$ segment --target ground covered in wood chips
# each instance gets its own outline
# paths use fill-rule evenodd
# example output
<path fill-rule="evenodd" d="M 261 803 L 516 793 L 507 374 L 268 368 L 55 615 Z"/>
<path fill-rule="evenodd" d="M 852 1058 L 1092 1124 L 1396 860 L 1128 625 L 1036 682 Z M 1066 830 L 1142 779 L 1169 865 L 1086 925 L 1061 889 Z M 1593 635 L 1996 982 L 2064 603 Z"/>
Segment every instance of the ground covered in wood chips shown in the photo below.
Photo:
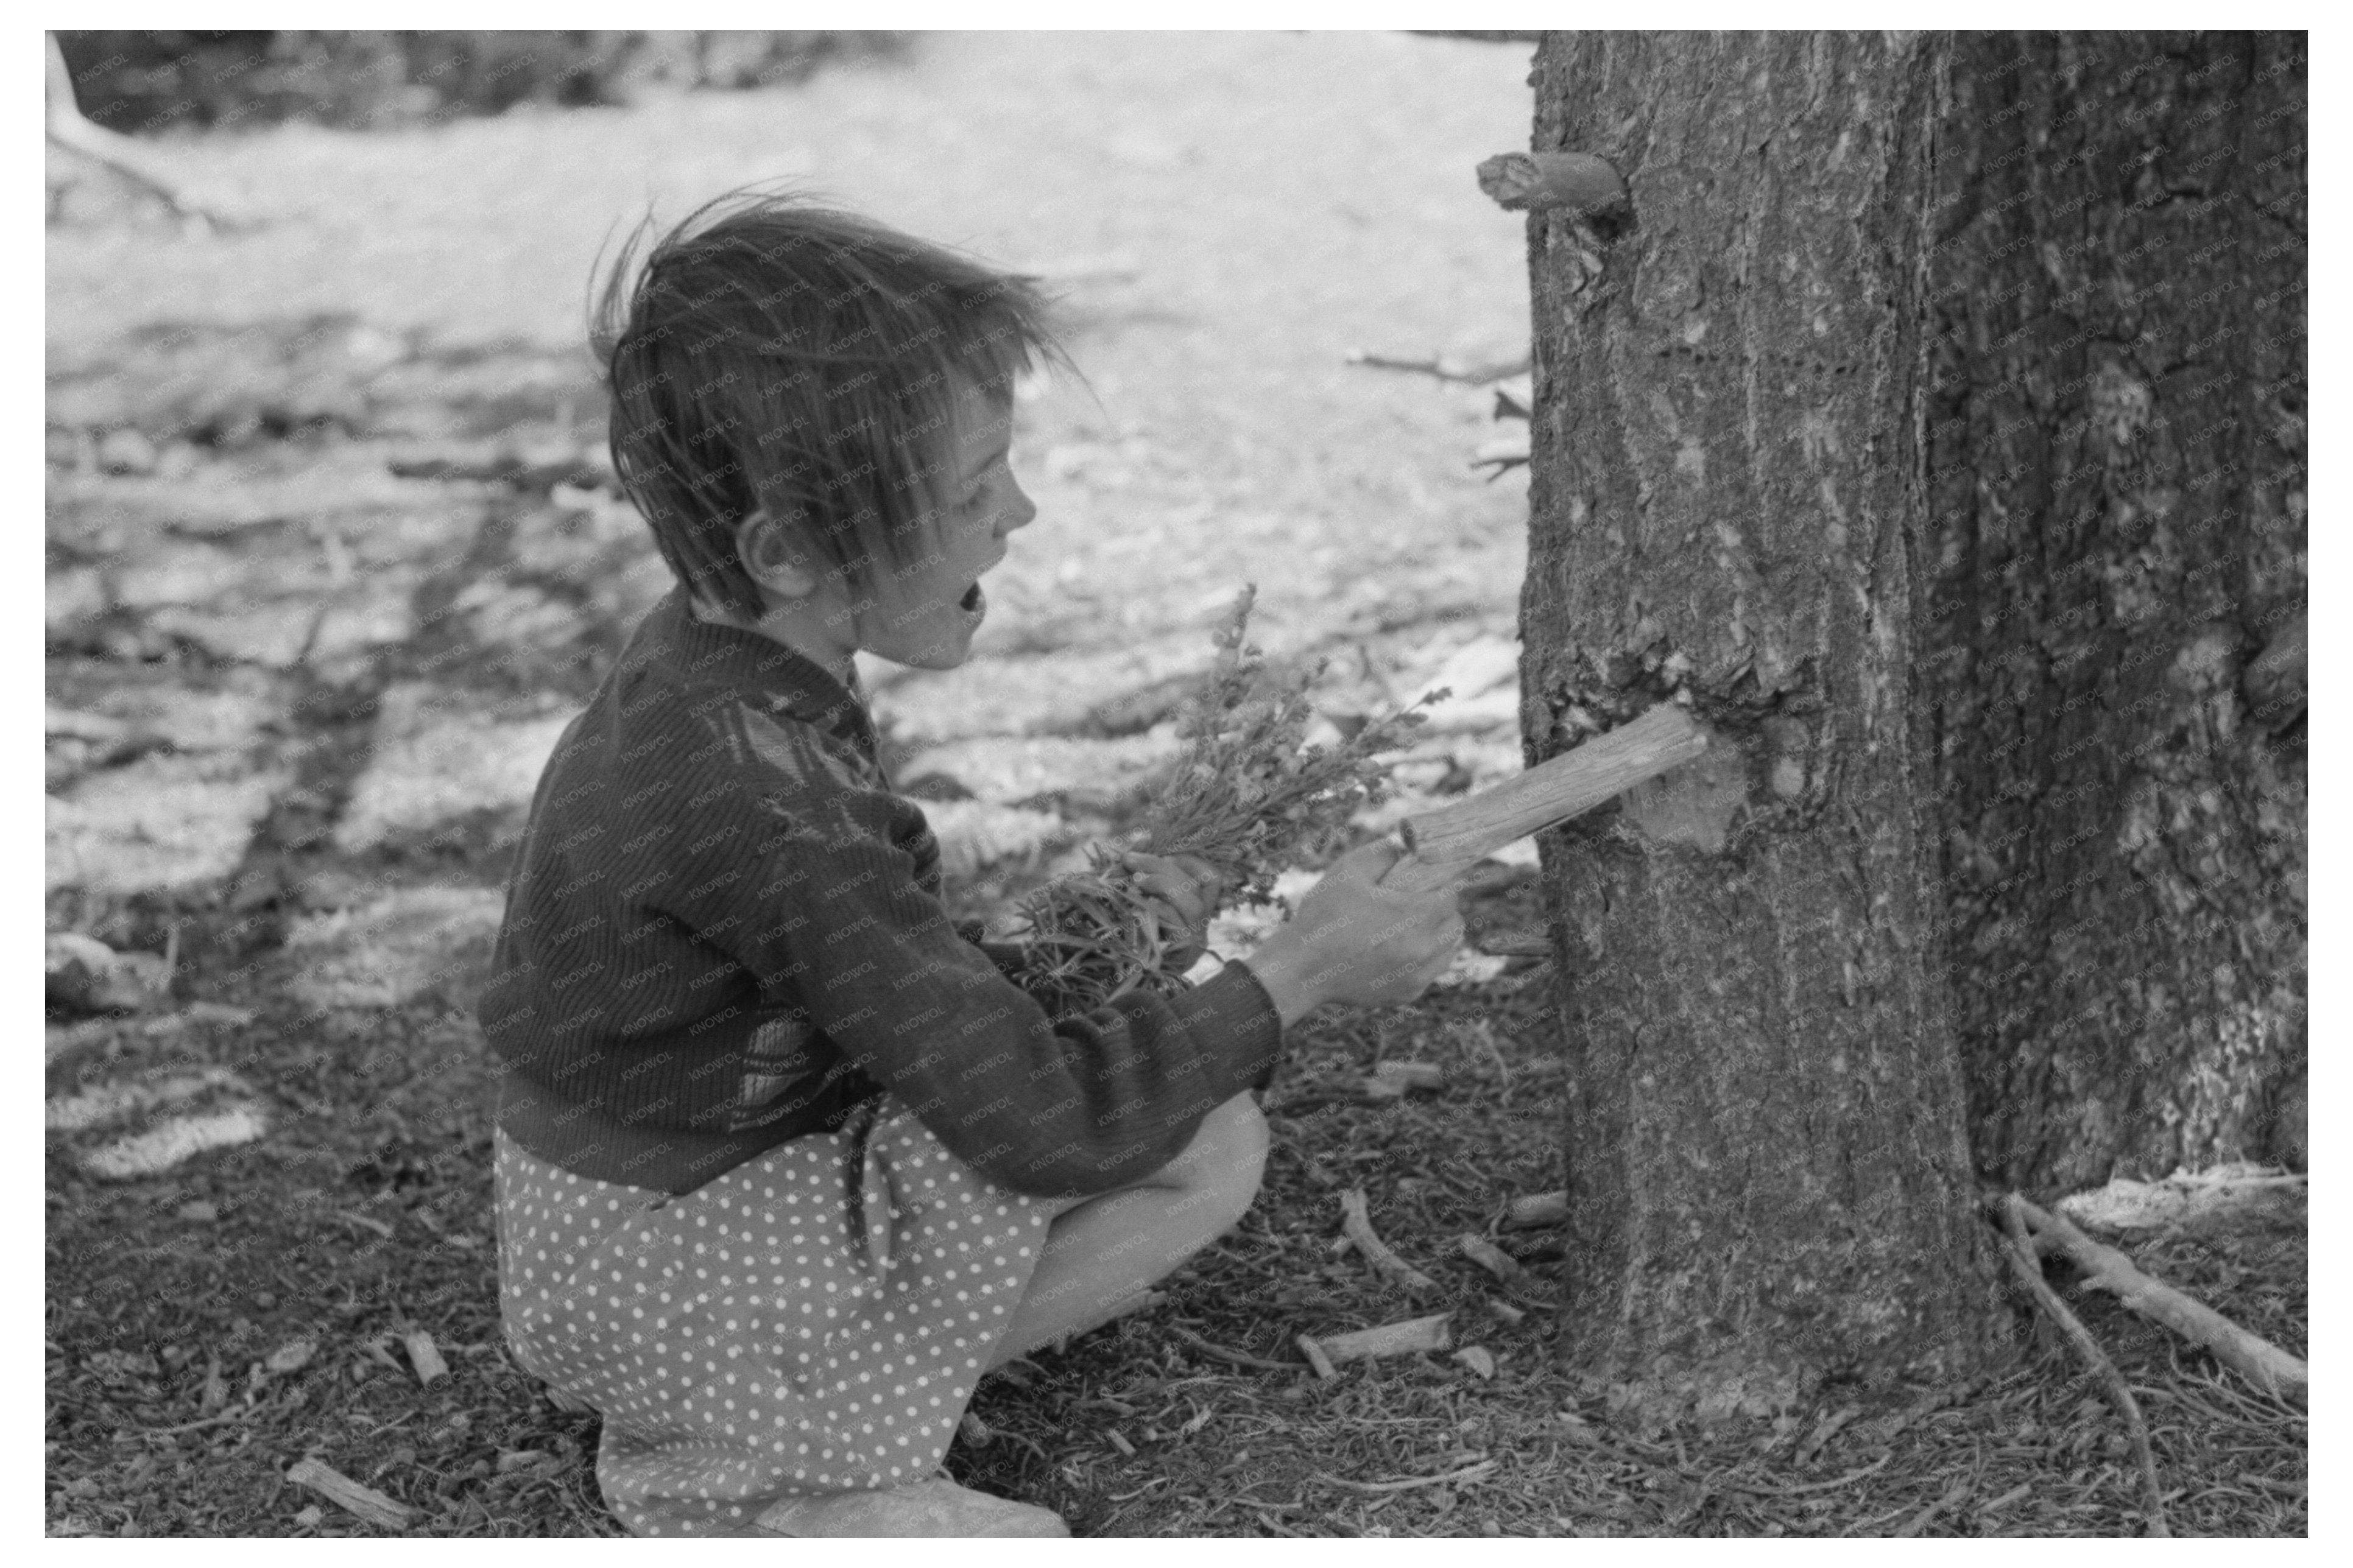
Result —
<path fill-rule="evenodd" d="M 941 831 L 957 912 L 988 916 L 1136 819 L 1217 609 L 1258 581 L 1262 639 L 1282 660 L 1329 659 L 1317 704 L 1337 724 L 1444 682 L 1458 693 L 1397 770 L 1407 808 L 1460 795 L 1519 766 L 1514 637 L 1525 487 L 1478 476 L 1492 395 L 1345 366 L 1347 348 L 1495 356 L 1525 330 L 1520 227 L 1476 195 L 1471 165 L 1526 140 L 1524 49 L 1395 35 L 945 38 L 793 89 L 355 137 L 294 127 L 222 142 L 209 168 L 278 217 L 250 236 L 185 237 L 121 192 L 79 191 L 50 236 L 47 613 L 47 927 L 173 959 L 170 994 L 119 1017 L 52 1013 L 47 1031 L 47 1529 L 53 1535 L 615 1535 L 593 1480 L 596 1417 L 559 1409 L 506 1358 L 496 1320 L 486 1054 L 471 1013 L 521 817 L 548 748 L 667 578 L 596 456 L 601 406 L 576 343 L 580 288 L 598 236 L 652 190 L 670 205 L 780 169 L 818 178 L 892 220 L 1060 274 L 1095 396 L 1053 388 L 1021 405 L 1014 461 L 1042 515 L 1017 542 L 971 665 L 935 676 L 869 666 L 889 767 Z M 1057 1509 L 1079 1535 L 2137 1535 L 2146 1525 L 2122 1426 L 2068 1352 L 2021 1317 L 2020 1360 L 1981 1383 L 1865 1401 L 1835 1390 L 1764 1426 L 1641 1433 L 1550 1352 L 1568 1238 L 1558 1226 L 1502 1226 L 1508 1200 L 1560 1187 L 1563 1068 L 1546 973 L 1516 952 L 1544 921 L 1525 864 L 1471 900 L 1471 956 L 1414 1007 L 1324 1011 L 1302 1026 L 1266 1102 L 1275 1142 L 1260 1203 L 1148 1310 L 984 1382 L 949 1465 L 967 1484 Z M 2176 1534 L 2295 1535 L 2306 1530 L 2306 1420 L 2091 1292 L 2069 1296 L 2140 1397 Z M 2299 1355 L 2307 1349 L 2302 1207 L 2228 1229 L 2126 1242 L 2142 1266 Z M 1294 1341 L 1448 1311 L 1451 1348 L 1313 1372 Z M 1360 1188 L 1379 1235 L 1436 1287 L 1409 1297 L 1337 1248 L 1341 1195 Z M 400 1521 L 376 1525 L 289 1475 L 309 1458 L 385 1498 Z M 1440 1081 L 1398 1096 L 1365 1087 L 1377 1062 L 1428 1063 Z M 1461 1250 L 1466 1233 L 1501 1247 L 1525 1272 L 1508 1286 Z M 1327 84 L 1312 112 L 1277 113 L 1306 72 Z"/>

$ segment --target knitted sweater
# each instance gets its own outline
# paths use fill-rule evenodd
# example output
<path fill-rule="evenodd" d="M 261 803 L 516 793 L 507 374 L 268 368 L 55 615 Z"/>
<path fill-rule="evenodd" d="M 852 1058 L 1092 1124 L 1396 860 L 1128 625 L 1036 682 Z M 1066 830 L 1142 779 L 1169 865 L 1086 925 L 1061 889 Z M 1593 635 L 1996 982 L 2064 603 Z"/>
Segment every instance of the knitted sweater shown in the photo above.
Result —
<path fill-rule="evenodd" d="M 1135 994 L 1058 1025 L 1006 974 L 1019 950 L 981 944 L 978 923 L 952 924 L 940 903 L 939 847 L 919 806 L 890 791 L 864 705 L 825 670 L 771 638 L 696 620 L 676 590 L 650 613 L 586 709 L 564 732 L 538 787 L 520 849 L 480 1022 L 502 1065 L 498 1124 L 528 1152 L 581 1175 L 684 1194 L 786 1140 L 840 1125 L 852 1108 L 889 1089 L 961 1160 L 1001 1184 L 1033 1195 L 1086 1195 L 1137 1180 L 1179 1152 L 1206 1112 L 1271 1072 L 1282 1027 L 1268 994 L 1240 963 L 1171 998 Z"/>

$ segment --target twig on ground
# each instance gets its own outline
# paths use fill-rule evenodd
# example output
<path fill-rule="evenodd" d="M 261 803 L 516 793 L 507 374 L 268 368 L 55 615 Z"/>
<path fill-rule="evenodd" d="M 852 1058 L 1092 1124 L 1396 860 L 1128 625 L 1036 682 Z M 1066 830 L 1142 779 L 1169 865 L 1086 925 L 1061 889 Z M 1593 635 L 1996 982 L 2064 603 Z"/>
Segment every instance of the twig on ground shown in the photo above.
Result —
<path fill-rule="evenodd" d="M 1887 1466 L 1894 1457 L 1892 1450 L 1869 1464 L 1833 1479 L 1784 1487 L 1761 1486 L 1754 1483 L 1729 1481 L 1723 1483 L 1728 1488 L 1758 1495 L 1786 1497 L 1839 1489 L 1867 1478 Z"/>
<path fill-rule="evenodd" d="M 2308 1364 L 2183 1293 L 2142 1272 L 2125 1253 L 2092 1240 L 2063 1215 L 2047 1213 L 2016 1194 L 2009 1198 L 2031 1228 L 2028 1244 L 2061 1253 L 2084 1273 L 2084 1284 L 2116 1295 L 2126 1308 L 2204 1347 L 2267 1394 L 2301 1400 L 2308 1397 Z"/>
<path fill-rule="evenodd" d="M 1314 1473 L 1314 1479 L 1360 1492 L 1372 1493 L 1394 1492 L 1430 1486 L 1483 1479 L 1497 1468 L 1499 1461 L 1489 1459 L 1445 1474 L 1378 1482 L 1365 1482 L 1347 1479 L 1319 1471 Z"/>
<path fill-rule="evenodd" d="M 2061 1328 L 2082 1359 L 2094 1373 L 2126 1422 L 2142 1480 L 2144 1518 L 2149 1536 L 2170 1536 L 2163 1504 L 2163 1489 L 2157 1475 L 2146 1423 L 2127 1384 L 2094 1337 L 2043 1279 L 2024 1215 L 2025 1199 L 2012 1192 L 2003 1205 L 2003 1219 L 2009 1245 L 2005 1249 L 2012 1272 L 2033 1302 Z"/>
<path fill-rule="evenodd" d="M 1213 1342 L 1180 1326 L 1171 1324 L 1169 1328 L 1172 1333 L 1198 1352 L 1234 1365 L 1258 1370 L 1281 1372 L 1296 1371 L 1301 1363 L 1280 1362 L 1229 1349 Z"/>
<path fill-rule="evenodd" d="M 1331 1381 L 1339 1376 L 1332 1358 L 1326 1354 L 1318 1341 L 1312 1336 L 1302 1334 L 1295 1337 L 1295 1344 L 1320 1381 Z"/>
<path fill-rule="evenodd" d="M 1809 1463 L 1841 1428 L 1860 1414 L 1860 1406 L 1850 1405 L 1825 1417 L 1802 1443 L 1794 1457 L 1794 1462 L 1800 1467 Z"/>
<path fill-rule="evenodd" d="M 315 1458 L 306 1458 L 286 1470 L 285 1479 L 317 1492 L 366 1521 L 388 1529 L 400 1530 L 407 1524 L 410 1510 L 383 1493 L 349 1479 Z"/>
<path fill-rule="evenodd" d="M 1341 1197 L 1344 1233 L 1375 1270 L 1410 1292 L 1422 1293 L 1436 1292 L 1436 1281 L 1404 1261 L 1375 1232 L 1369 1220 L 1366 1197 L 1362 1188 L 1353 1188 Z"/>

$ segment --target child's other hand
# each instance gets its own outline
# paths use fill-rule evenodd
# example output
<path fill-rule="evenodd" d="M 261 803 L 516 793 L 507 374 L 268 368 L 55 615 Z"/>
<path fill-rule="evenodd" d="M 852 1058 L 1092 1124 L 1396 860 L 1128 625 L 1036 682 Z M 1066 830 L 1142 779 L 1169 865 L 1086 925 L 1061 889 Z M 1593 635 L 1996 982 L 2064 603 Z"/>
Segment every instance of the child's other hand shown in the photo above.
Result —
<path fill-rule="evenodd" d="M 1162 857 L 1132 850 L 1123 852 L 1123 861 L 1135 876 L 1135 887 L 1152 897 L 1158 907 L 1163 926 L 1174 936 L 1164 969 L 1179 974 L 1192 967 L 1206 950 L 1206 932 L 1216 913 L 1224 889 L 1216 868 L 1198 856 Z"/>

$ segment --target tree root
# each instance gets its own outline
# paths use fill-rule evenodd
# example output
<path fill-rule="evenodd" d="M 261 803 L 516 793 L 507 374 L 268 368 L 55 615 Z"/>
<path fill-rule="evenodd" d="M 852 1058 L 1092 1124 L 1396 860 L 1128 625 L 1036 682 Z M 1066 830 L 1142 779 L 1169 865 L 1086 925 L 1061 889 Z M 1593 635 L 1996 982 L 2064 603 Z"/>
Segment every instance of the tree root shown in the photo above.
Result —
<path fill-rule="evenodd" d="M 2127 1384 L 2092 1335 L 2044 1279 L 2024 1215 L 2025 1200 L 2013 1191 L 2004 1202 L 2002 1214 L 2008 1244 L 2004 1251 L 2015 1278 L 2038 1308 L 2058 1326 L 2095 1376 L 2126 1422 L 2142 1481 L 2144 1516 L 2147 1533 L 2154 1537 L 2170 1537 L 2146 1422 Z"/>
<path fill-rule="evenodd" d="M 2183 1293 L 2142 1272 L 2123 1252 L 2093 1241 L 2063 1215 L 2050 1214 L 2013 1193 L 2008 1200 L 2033 1229 L 2029 1242 L 2040 1252 L 2058 1252 L 2084 1272 L 2085 1285 L 2114 1293 L 2127 1309 L 2205 1348 L 2263 1392 L 2301 1401 L 2308 1397 L 2308 1364 Z"/>

